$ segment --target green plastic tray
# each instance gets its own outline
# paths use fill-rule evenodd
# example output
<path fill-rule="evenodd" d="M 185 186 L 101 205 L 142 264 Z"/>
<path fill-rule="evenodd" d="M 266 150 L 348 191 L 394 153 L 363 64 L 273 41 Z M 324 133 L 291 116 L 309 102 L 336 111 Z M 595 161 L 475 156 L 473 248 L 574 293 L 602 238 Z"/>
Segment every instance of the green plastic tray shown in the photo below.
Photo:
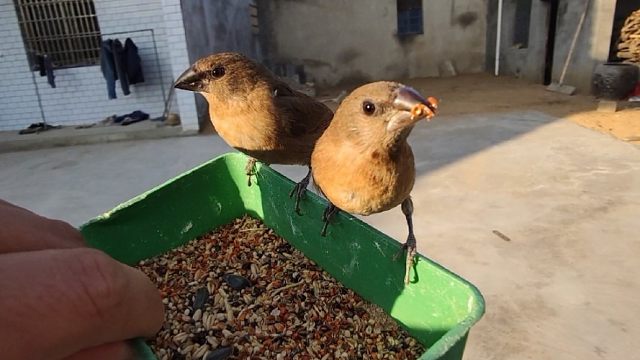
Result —
<path fill-rule="evenodd" d="M 179 246 L 236 218 L 247 214 L 263 220 L 266 224 L 343 284 L 382 308 L 408 330 L 410 334 L 429 349 L 419 359 L 437 359 L 458 360 L 462 358 L 468 332 L 484 313 L 484 301 L 478 290 L 471 284 L 421 255 L 411 274 L 412 283 L 405 287 L 403 283 L 404 259 L 393 260 L 393 255 L 400 249 L 400 243 L 350 215 L 341 212 L 333 218 L 326 237 L 319 236 L 322 225 L 321 216 L 327 202 L 309 191 L 301 204 L 303 217 L 293 213 L 293 201 L 287 196 L 294 184 L 278 172 L 260 164 L 257 165 L 257 185 L 248 187 L 244 169 L 247 158 L 240 153 L 231 153 L 216 158 L 120 205 L 82 226 L 81 230 L 89 243 L 125 263 L 134 264 L 143 259 L 152 257 Z M 156 358 L 141 339 L 137 344 L 148 360 Z"/>

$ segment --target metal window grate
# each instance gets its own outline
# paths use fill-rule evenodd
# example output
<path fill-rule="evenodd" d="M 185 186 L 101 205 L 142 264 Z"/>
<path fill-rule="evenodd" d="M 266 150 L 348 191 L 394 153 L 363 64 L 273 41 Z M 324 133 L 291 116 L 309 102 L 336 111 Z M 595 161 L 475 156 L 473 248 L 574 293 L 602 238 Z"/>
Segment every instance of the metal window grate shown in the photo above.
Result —
<path fill-rule="evenodd" d="M 34 59 L 34 55 L 49 55 L 55 68 L 73 67 L 99 64 L 99 57 L 101 38 L 93 0 L 14 0 L 25 45 L 30 56 L 31 68 L 37 68 Z"/>

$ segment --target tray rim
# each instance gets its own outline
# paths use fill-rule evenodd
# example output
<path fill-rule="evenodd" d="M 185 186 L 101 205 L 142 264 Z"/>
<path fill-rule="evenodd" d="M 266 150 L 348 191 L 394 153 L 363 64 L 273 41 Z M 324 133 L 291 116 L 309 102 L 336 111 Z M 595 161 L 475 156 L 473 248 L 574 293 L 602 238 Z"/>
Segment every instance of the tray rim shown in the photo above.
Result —
<path fill-rule="evenodd" d="M 458 281 L 467 288 L 474 301 L 474 305 L 470 310 L 465 318 L 450 329 L 439 339 L 429 347 L 418 359 L 423 360 L 434 360 L 441 359 L 450 350 L 461 342 L 465 342 L 471 327 L 481 319 L 485 312 L 485 300 L 478 288 L 472 283 L 433 260 L 417 252 L 420 261 L 425 261 Z M 187 177 L 196 172 L 219 162 L 224 162 L 227 167 L 229 161 L 247 160 L 247 156 L 239 152 L 228 152 L 215 157 L 174 177 L 169 179 L 134 197 L 117 205 L 113 208 L 87 221 L 79 227 L 81 231 L 92 224 L 106 220 L 119 211 L 143 200 L 149 195 L 180 179 Z M 375 233 L 381 238 L 395 243 L 399 246 L 399 242 L 391 237 L 354 216 L 341 211 L 337 216 L 342 216 Z M 256 166 L 256 173 L 265 172 L 288 183 L 293 187 L 295 183 L 283 174 L 268 166 L 258 162 Z M 143 338 L 133 340 L 134 346 L 140 355 L 147 359 L 157 359 Z M 306 196 L 318 202 L 327 202 L 324 198 L 311 191 L 307 191 Z M 255 214 L 261 220 L 265 219 Z M 462 354 L 466 344 L 462 344 L 463 349 Z"/>

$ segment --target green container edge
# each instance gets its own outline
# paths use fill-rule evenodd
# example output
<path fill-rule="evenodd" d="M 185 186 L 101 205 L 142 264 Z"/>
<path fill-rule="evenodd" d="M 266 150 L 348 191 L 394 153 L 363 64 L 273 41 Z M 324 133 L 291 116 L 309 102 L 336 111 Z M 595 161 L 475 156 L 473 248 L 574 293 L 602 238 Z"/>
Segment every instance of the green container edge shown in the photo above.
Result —
<path fill-rule="evenodd" d="M 196 235 L 189 229 L 182 229 L 179 236 L 167 242 L 169 247 L 144 258 L 153 256 L 179 246 L 192 239 L 214 229 L 236 217 L 246 214 L 259 218 L 269 225 L 264 215 L 252 208 L 250 196 L 266 185 L 278 184 L 274 197 L 285 198 L 292 204 L 292 200 L 288 199 L 288 190 L 293 188 L 294 182 L 278 172 L 265 165 L 258 163 L 256 167 L 256 176 L 259 184 L 247 187 L 244 166 L 247 160 L 246 156 L 240 153 L 228 153 L 219 156 L 173 178 L 117 206 L 111 210 L 90 220 L 79 228 L 90 245 L 102 250 L 118 260 L 131 265 L 143 258 L 129 258 L 123 253 L 117 254 L 120 250 L 130 246 L 131 242 L 122 245 L 114 244 L 110 235 L 126 233 L 128 227 L 136 223 L 136 218 L 133 222 L 117 217 L 121 212 L 125 212 L 132 207 L 141 206 L 147 198 L 212 167 L 219 166 L 221 162 L 227 167 L 230 178 L 222 179 L 220 184 L 229 185 L 238 191 L 244 208 L 229 219 L 220 220 L 218 224 L 207 229 L 196 230 Z M 431 267 L 433 272 L 439 272 L 438 276 L 444 276 L 455 282 L 467 292 L 469 297 L 465 317 L 450 328 L 434 342 L 426 343 L 424 336 L 416 335 L 414 330 L 399 319 L 386 307 L 376 302 L 370 295 L 362 293 L 340 279 L 346 275 L 335 273 L 335 269 L 325 268 L 322 263 L 312 258 L 322 268 L 369 301 L 378 304 L 426 347 L 427 351 L 418 358 L 422 360 L 462 360 L 468 334 L 472 326 L 481 319 L 485 311 L 484 298 L 474 285 L 430 259 L 418 253 L 418 265 Z M 390 249 L 400 250 L 400 243 L 351 215 L 340 211 L 333 221 L 344 222 L 351 227 L 356 226 L 360 232 L 364 230 L 371 235 L 377 236 L 383 243 L 375 242 L 380 252 L 380 245 L 384 245 L 387 255 Z M 306 216 L 316 215 L 314 220 L 318 223 L 318 232 L 321 225 L 320 215 L 327 203 L 317 195 L 309 191 L 301 204 Z M 140 357 L 146 359 L 157 359 L 143 339 L 135 339 L 134 343 Z M 280 229 L 273 229 L 291 243 L 290 239 L 282 234 Z M 328 237 L 332 237 L 332 230 L 336 225 L 331 223 Z M 395 268 L 396 278 L 401 279 L 401 274 Z M 297 248 L 310 257 L 305 251 L 292 243 Z M 415 280 L 417 267 L 413 267 Z M 286 211 L 293 211 L 290 205 Z M 416 286 L 419 281 L 408 286 Z M 313 233 L 311 237 L 318 237 Z M 159 236 L 153 233 L 152 237 Z"/>

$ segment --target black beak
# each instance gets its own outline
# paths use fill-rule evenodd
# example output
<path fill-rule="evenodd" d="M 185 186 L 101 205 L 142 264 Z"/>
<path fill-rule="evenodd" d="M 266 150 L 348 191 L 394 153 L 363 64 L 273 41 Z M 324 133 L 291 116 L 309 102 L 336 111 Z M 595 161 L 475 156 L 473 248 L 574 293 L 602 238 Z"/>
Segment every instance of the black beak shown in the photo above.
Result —
<path fill-rule="evenodd" d="M 398 88 L 393 104 L 398 110 L 407 111 L 412 111 L 416 105 L 422 104 L 425 105 L 435 113 L 437 105 L 433 104 L 428 100 L 423 97 L 418 91 L 408 86 L 402 86 Z"/>
<path fill-rule="evenodd" d="M 199 91 L 203 91 L 202 76 L 201 74 L 195 71 L 193 67 L 191 67 L 181 74 L 174 84 L 174 87 L 180 89 L 197 92 Z"/>

